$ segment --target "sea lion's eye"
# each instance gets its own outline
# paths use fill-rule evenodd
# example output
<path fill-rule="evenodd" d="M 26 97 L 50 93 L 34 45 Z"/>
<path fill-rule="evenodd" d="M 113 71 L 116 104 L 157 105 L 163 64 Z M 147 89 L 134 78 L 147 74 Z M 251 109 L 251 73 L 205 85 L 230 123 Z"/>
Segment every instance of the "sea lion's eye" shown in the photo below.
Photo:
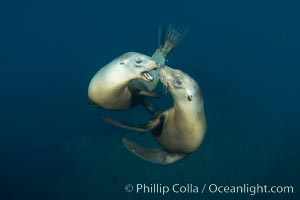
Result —
<path fill-rule="evenodd" d="M 176 87 L 180 87 L 182 83 L 182 81 L 180 77 L 175 77 L 174 82 L 174 86 Z"/>
<path fill-rule="evenodd" d="M 137 58 L 135 62 L 138 64 L 140 64 L 144 61 L 140 58 Z"/>

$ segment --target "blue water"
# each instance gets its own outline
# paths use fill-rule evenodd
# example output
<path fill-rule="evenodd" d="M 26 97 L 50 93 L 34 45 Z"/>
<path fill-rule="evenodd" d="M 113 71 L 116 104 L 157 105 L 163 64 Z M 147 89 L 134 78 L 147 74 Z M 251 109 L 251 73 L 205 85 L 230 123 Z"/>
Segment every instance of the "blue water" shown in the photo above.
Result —
<path fill-rule="evenodd" d="M 0 6 L 0 65 L 1 111 L 0 154 L 0 198 L 4 200 L 16 199 L 71 200 L 140 199 L 299 199 L 300 177 L 299 169 L 300 97 L 300 38 L 300 21 L 299 2 L 262 0 L 258 2 L 230 1 L 166 1 L 162 3 L 158 1 L 108 1 L 40 1 L 27 1 L 1 1 Z M 203 90 L 208 127 L 207 135 L 199 150 L 184 160 L 169 166 L 160 166 L 145 162 L 126 151 L 120 140 L 125 136 L 150 146 L 156 144 L 149 134 L 139 135 L 134 132 L 113 127 L 101 121 L 100 116 L 104 115 L 137 123 L 148 121 L 150 117 L 142 107 L 120 112 L 105 111 L 87 104 L 87 87 L 90 79 L 99 68 L 124 52 L 131 51 L 152 55 L 157 45 L 157 33 L 159 25 L 166 25 L 171 22 L 183 25 L 189 29 L 189 34 L 169 57 L 168 66 L 179 68 L 191 75 L 197 81 Z M 176 183 L 198 185 L 200 189 L 204 184 L 231 185 L 257 185 L 294 186 L 294 194 L 214 194 L 207 191 L 203 194 L 149 194 L 125 193 L 125 184 L 172 185 Z M 163 109 L 172 106 L 172 99 L 168 96 L 155 101 Z"/>

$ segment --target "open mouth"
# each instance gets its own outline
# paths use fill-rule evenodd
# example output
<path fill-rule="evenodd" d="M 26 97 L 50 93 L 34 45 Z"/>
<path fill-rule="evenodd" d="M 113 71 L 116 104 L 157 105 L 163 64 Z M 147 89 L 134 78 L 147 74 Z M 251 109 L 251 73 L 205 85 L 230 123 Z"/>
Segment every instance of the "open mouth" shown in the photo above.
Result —
<path fill-rule="evenodd" d="M 142 76 L 143 76 L 145 80 L 149 81 L 153 81 L 154 80 L 153 76 L 147 71 L 143 71 L 145 72 L 142 72 Z"/>

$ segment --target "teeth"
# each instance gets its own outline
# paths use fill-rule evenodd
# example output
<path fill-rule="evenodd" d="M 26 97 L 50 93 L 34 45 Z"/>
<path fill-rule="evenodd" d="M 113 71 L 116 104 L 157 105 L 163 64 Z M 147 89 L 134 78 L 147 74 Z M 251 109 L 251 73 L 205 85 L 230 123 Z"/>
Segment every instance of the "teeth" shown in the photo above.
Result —
<path fill-rule="evenodd" d="M 153 80 L 153 76 L 152 76 L 147 72 L 143 72 L 144 77 L 148 80 L 151 81 Z"/>

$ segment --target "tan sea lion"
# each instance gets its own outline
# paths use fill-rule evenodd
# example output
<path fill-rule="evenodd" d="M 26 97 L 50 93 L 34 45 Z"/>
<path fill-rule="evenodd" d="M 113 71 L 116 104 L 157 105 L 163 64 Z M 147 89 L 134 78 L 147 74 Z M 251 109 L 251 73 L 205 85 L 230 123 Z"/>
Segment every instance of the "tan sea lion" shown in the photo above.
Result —
<path fill-rule="evenodd" d="M 150 121 L 146 124 L 139 126 L 130 126 L 108 118 L 104 118 L 104 120 L 119 127 L 137 131 L 151 131 L 151 132 L 156 140 L 166 151 L 156 148 L 151 148 L 143 146 L 127 139 L 123 138 L 123 143 L 126 148 L 135 155 L 148 161 L 158 164 L 170 164 L 183 158 L 187 155 L 196 151 L 202 142 L 206 131 L 206 121 L 204 109 L 202 92 L 196 81 L 195 81 L 187 74 L 179 70 L 176 70 L 169 67 L 161 67 L 159 70 L 159 76 L 162 83 L 166 86 L 174 100 L 174 106 L 171 108 L 159 113 Z"/>
<path fill-rule="evenodd" d="M 88 93 L 89 100 L 95 104 L 103 108 L 116 110 L 127 109 L 133 106 L 134 100 L 138 100 L 137 96 L 144 96 L 144 98 L 147 96 L 155 97 L 159 95 L 150 91 L 142 84 L 138 82 L 132 83 L 132 81 L 138 79 L 142 79 L 149 82 L 153 81 L 153 77 L 148 72 L 159 67 L 159 64 L 148 56 L 138 53 L 132 52 L 128 52 L 115 59 L 99 70 L 94 76 L 89 84 Z"/>
<path fill-rule="evenodd" d="M 143 104 L 150 113 L 154 112 L 154 105 L 145 97 L 159 97 L 165 93 L 158 93 L 152 92 L 158 84 L 159 80 L 158 74 L 156 70 L 159 66 L 152 61 L 150 61 L 150 58 L 142 54 L 136 53 L 126 53 L 112 61 L 97 72 L 92 79 L 89 85 L 88 92 L 89 102 L 97 105 L 103 108 L 117 110 L 127 109 L 140 104 Z M 160 29 L 159 33 L 159 46 L 156 50 L 151 59 L 162 65 L 165 64 L 167 55 L 175 48 L 186 34 L 186 30 L 181 30 L 173 25 L 169 25 L 167 29 Z"/>

